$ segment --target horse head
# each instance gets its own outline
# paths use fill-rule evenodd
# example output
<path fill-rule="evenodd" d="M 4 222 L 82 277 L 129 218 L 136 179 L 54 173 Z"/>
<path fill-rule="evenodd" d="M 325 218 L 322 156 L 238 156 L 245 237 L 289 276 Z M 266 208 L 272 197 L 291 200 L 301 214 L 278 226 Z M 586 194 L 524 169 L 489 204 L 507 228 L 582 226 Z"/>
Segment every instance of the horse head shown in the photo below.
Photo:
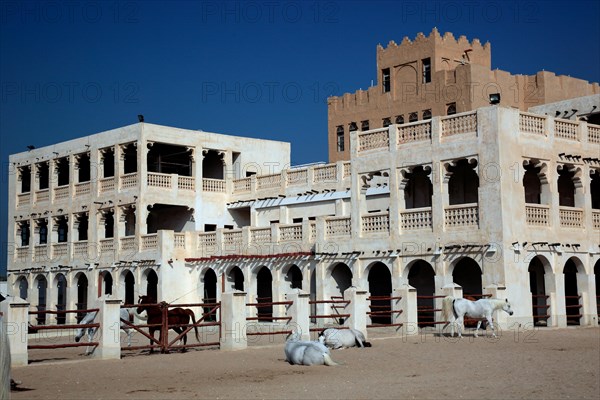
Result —
<path fill-rule="evenodd" d="M 147 307 L 146 308 L 145 304 L 152 304 L 153 302 L 150 297 L 151 296 L 144 295 L 140 295 L 139 298 L 138 303 L 139 305 L 136 310 L 138 314 L 143 313 L 141 312 L 146 311 Z"/>
<path fill-rule="evenodd" d="M 512 316 L 513 314 L 513 310 L 511 309 L 511 305 L 507 298 L 505 301 L 503 305 L 502 310 L 506 312 L 510 315 Z"/>

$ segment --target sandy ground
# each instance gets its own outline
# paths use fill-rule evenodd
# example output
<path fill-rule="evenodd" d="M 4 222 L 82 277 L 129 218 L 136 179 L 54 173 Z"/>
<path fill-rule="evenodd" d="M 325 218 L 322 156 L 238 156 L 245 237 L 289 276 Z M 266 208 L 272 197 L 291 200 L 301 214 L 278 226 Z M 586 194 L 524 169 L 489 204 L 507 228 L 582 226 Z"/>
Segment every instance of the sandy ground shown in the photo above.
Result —
<path fill-rule="evenodd" d="M 143 351 L 126 352 L 121 360 L 100 361 L 84 357 L 82 348 L 55 350 L 32 350 L 30 366 L 13 369 L 13 378 L 22 381 L 21 389 L 12 393 L 12 399 L 151 399 L 208 398 L 231 399 L 277 398 L 328 399 L 333 398 L 356 399 L 568 399 L 600 399 L 600 328 L 568 328 L 564 329 L 540 329 L 533 331 L 504 331 L 500 338 L 466 336 L 461 339 L 442 337 L 429 333 L 416 336 L 384 338 L 385 333 L 369 331 L 373 347 L 365 349 L 351 349 L 332 351 L 332 359 L 343 364 L 336 367 L 316 366 L 310 367 L 289 365 L 284 359 L 282 337 L 272 340 L 265 338 L 242 351 L 227 352 L 210 349 L 191 350 L 186 353 L 158 354 L 148 355 Z"/>

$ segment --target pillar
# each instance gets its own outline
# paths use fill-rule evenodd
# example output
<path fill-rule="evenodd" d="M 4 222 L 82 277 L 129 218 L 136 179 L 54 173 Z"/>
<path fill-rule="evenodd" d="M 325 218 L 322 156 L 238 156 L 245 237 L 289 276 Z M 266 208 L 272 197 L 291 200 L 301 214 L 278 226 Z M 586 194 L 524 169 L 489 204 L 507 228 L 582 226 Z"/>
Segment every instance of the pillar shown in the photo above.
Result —
<path fill-rule="evenodd" d="M 358 330 L 364 334 L 366 339 L 368 339 L 367 334 L 367 313 L 368 309 L 367 294 L 366 290 L 357 289 L 356 287 L 349 287 L 344 293 L 344 300 L 351 302 L 345 307 L 344 314 L 351 314 L 346 320 L 345 325 L 352 329 Z"/>
<path fill-rule="evenodd" d="M 28 321 L 29 303 L 19 297 L 14 297 L 10 296 L 0 303 L 0 311 L 4 314 L 0 320 L 2 324 L 0 328 L 7 334 L 10 348 L 11 358 L 11 367 L 24 366 L 28 365 Z"/>
<path fill-rule="evenodd" d="M 221 342 L 220 349 L 229 351 L 245 349 L 247 346 L 247 338 L 245 334 L 246 320 L 246 293 L 241 291 L 230 291 L 222 293 L 221 299 Z"/>
<path fill-rule="evenodd" d="M 396 299 L 392 300 L 392 311 L 394 312 L 392 316 L 392 323 L 402 323 L 403 325 L 399 331 L 404 335 L 415 335 L 419 333 L 418 324 L 417 299 L 417 289 L 407 284 L 397 289 L 392 292 L 392 297 L 401 297 L 401 299 Z M 400 313 L 396 313 L 396 311 L 403 311 Z"/>
<path fill-rule="evenodd" d="M 287 301 L 292 301 L 292 304 L 288 306 L 287 315 L 291 317 L 291 320 L 289 320 L 288 325 L 292 330 L 295 330 L 301 334 L 301 340 L 310 340 L 309 306 L 309 300 L 310 294 L 299 289 L 293 289 L 291 293 L 286 294 Z"/>

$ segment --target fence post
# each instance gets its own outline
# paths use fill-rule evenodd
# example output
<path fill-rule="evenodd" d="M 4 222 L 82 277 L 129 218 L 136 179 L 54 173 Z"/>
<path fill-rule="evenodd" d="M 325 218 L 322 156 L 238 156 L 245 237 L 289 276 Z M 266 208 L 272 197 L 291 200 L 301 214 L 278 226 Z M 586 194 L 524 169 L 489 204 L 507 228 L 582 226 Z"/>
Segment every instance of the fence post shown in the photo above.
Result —
<path fill-rule="evenodd" d="M 221 299 L 221 341 L 220 350 L 238 350 L 247 348 L 246 325 L 246 293 L 241 291 L 222 292 Z"/>
<path fill-rule="evenodd" d="M 392 297 L 396 297 L 400 296 L 401 300 L 392 300 L 392 310 L 397 311 L 402 310 L 402 313 L 393 313 L 392 323 L 402 323 L 401 331 L 403 335 L 416 335 L 419 333 L 418 324 L 417 299 L 417 292 L 415 288 L 407 284 L 393 291 Z"/>
<path fill-rule="evenodd" d="M 29 302 L 19 297 L 12 297 L 8 296 L 4 301 L 0 302 L 0 310 L 4 315 L 2 319 L 2 328 L 8 337 L 11 355 L 11 367 L 22 366 L 28 365 L 28 336 Z"/>
<path fill-rule="evenodd" d="M 368 339 L 367 334 L 367 312 L 368 308 L 367 299 L 367 291 L 358 289 L 355 287 L 349 287 L 343 294 L 345 300 L 350 302 L 344 309 L 344 314 L 350 314 L 345 323 L 349 328 L 357 330 L 363 333 L 366 339 Z"/>
<path fill-rule="evenodd" d="M 295 330 L 299 331 L 301 334 L 301 340 L 310 340 L 309 308 L 309 300 L 310 294 L 299 289 L 295 289 L 290 293 L 286 294 L 287 300 L 294 303 L 288 307 L 287 313 L 292 319 L 288 321 L 288 326 Z"/>
<path fill-rule="evenodd" d="M 504 300 L 506 297 L 506 288 L 503 286 L 499 286 L 495 284 L 488 285 L 484 289 L 484 294 L 491 294 L 491 298 Z M 495 328 L 499 327 L 500 329 L 504 330 L 508 328 L 508 314 L 501 310 L 498 310 L 494 319 Z"/>
<path fill-rule="evenodd" d="M 120 359 L 121 355 L 120 330 L 120 310 L 121 300 L 102 297 L 98 302 L 99 311 L 96 319 L 100 324 L 98 339 L 99 345 L 97 349 L 93 352 L 93 357 L 101 359 Z"/>

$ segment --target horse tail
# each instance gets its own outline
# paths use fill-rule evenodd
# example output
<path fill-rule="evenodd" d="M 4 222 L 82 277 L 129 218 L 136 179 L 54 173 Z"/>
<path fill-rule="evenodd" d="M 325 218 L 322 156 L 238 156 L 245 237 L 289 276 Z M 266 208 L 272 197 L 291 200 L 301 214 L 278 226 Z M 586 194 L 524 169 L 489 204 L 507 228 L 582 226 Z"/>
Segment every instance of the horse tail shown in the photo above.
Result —
<path fill-rule="evenodd" d="M 194 312 L 190 309 L 185 309 L 185 313 L 189 315 L 191 318 L 194 325 L 195 335 L 198 342 L 200 342 L 200 340 L 198 332 L 198 328 L 196 325 L 196 321 Z"/>
<path fill-rule="evenodd" d="M 328 353 L 323 353 L 323 356 L 325 365 L 330 366 L 336 366 L 341 365 L 332 360 L 332 359 Z"/>
<path fill-rule="evenodd" d="M 456 318 L 456 314 L 454 308 L 454 304 L 455 298 L 451 296 L 448 296 L 443 299 L 442 310 L 443 321 L 449 321 L 449 319 L 451 311 L 455 318 Z"/>

